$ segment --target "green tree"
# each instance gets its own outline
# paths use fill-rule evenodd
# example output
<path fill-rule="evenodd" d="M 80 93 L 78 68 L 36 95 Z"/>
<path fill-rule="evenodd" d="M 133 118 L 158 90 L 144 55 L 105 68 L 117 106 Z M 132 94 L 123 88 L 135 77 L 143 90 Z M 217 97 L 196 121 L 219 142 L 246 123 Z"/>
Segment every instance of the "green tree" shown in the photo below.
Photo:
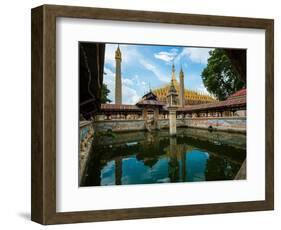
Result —
<path fill-rule="evenodd" d="M 110 90 L 108 89 L 106 84 L 104 84 L 102 85 L 101 94 L 101 103 L 110 103 L 111 101 L 112 100 L 108 99 L 108 95 L 110 92 Z"/>
<path fill-rule="evenodd" d="M 225 100 L 229 96 L 244 87 L 245 87 L 245 83 L 240 80 L 239 75 L 233 66 L 230 60 L 225 53 L 223 49 L 215 49 L 209 52 L 210 55 L 207 66 L 202 73 L 202 79 L 205 86 L 208 91 L 216 96 L 220 100 Z"/>

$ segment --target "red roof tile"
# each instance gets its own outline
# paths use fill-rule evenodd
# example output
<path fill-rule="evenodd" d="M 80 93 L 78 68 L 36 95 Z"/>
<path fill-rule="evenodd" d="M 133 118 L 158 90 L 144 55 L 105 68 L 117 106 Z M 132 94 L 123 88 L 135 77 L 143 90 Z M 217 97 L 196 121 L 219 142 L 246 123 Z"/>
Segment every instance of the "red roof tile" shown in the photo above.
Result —
<path fill-rule="evenodd" d="M 244 88 L 236 92 L 227 98 L 227 100 L 238 97 L 242 97 L 242 96 L 246 97 L 247 92 L 246 88 Z"/>
<path fill-rule="evenodd" d="M 245 106 L 246 106 L 246 97 L 238 97 L 240 98 L 227 99 L 229 100 L 214 102 L 216 103 L 211 103 L 195 105 L 186 106 L 183 108 L 179 108 L 178 111 L 194 111 L 205 110 L 210 109 L 208 110 L 215 109 L 230 107 Z"/>

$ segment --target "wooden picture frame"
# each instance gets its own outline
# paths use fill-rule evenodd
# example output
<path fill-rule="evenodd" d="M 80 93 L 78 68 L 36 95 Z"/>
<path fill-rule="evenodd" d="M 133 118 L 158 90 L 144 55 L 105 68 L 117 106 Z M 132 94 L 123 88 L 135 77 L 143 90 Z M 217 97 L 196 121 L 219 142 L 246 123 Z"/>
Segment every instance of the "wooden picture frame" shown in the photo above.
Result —
<path fill-rule="evenodd" d="M 274 210 L 274 71 L 274 21 L 269 19 L 246 18 L 202 15 L 122 10 L 97 8 L 49 5 L 45 5 L 32 9 L 32 123 L 32 190 L 31 220 L 43 224 L 57 224 L 83 222 L 149 218 L 192 215 L 267 210 Z M 266 111 L 266 130 L 265 141 L 266 145 L 265 158 L 265 201 L 257 201 L 207 204 L 173 206 L 121 209 L 93 211 L 65 212 L 56 212 L 56 21 L 56 17 L 64 17 L 107 20 L 115 20 L 135 22 L 162 23 L 192 25 L 264 29 L 266 38 L 265 51 L 266 97 L 265 101 Z"/>

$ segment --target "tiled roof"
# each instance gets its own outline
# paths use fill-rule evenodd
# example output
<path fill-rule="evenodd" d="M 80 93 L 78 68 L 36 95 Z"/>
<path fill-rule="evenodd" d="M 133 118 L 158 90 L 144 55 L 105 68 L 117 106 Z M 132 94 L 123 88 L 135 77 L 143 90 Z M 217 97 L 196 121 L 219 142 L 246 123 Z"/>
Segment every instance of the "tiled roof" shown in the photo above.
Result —
<path fill-rule="evenodd" d="M 154 100 L 158 98 L 157 97 L 152 91 L 149 91 L 149 92 L 144 95 L 143 95 L 142 99 L 145 100 L 152 100 L 150 99 Z"/>
<path fill-rule="evenodd" d="M 238 97 L 240 98 L 227 99 L 229 100 L 214 102 L 216 103 L 211 103 L 195 105 L 186 106 L 183 108 L 179 108 L 178 111 L 193 111 L 208 110 L 225 108 L 241 106 L 246 106 L 246 97 Z"/>
<path fill-rule="evenodd" d="M 246 97 L 247 90 L 245 89 L 247 88 L 244 88 L 236 92 L 227 98 L 227 100 L 232 99 L 239 97 Z"/>

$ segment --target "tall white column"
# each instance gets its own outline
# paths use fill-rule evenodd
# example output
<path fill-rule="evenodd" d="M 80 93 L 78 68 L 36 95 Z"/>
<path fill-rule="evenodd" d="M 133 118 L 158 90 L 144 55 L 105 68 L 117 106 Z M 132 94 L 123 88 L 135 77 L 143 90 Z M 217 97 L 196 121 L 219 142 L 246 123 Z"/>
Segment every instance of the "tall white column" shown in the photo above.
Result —
<path fill-rule="evenodd" d="M 122 59 L 121 55 L 121 51 L 119 47 L 119 45 L 115 53 L 116 68 L 115 81 L 115 104 L 122 104 L 122 85 L 121 68 L 121 63 Z"/>
<path fill-rule="evenodd" d="M 175 136 L 177 132 L 176 119 L 176 108 L 170 108 L 172 107 L 168 108 L 169 112 L 169 126 L 170 134 L 171 136 Z"/>

